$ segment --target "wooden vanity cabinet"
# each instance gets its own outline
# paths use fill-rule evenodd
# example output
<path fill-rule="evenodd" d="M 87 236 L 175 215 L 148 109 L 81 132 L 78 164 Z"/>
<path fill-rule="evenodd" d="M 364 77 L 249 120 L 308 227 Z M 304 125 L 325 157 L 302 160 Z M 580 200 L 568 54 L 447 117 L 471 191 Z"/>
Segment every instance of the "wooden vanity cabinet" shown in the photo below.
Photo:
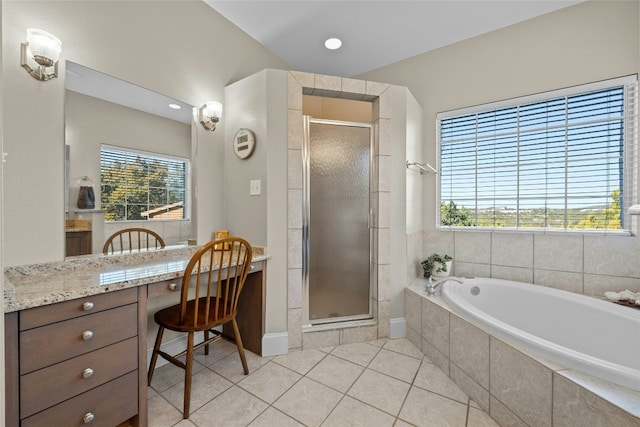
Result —
<path fill-rule="evenodd" d="M 140 289 L 132 288 L 10 313 L 5 316 L 6 362 L 7 425 L 36 426 L 85 425 L 112 427 L 129 420 L 135 425 L 146 426 L 146 341 L 145 336 L 146 326 L 146 296 Z"/>
<path fill-rule="evenodd" d="M 92 253 L 92 231 L 66 231 L 66 256 L 74 256 L 90 254 Z"/>

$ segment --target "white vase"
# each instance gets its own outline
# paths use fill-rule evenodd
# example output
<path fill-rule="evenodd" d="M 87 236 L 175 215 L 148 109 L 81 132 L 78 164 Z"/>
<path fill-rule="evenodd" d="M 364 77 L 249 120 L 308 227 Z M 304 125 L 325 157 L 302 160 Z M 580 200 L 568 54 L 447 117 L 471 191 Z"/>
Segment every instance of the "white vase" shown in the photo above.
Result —
<path fill-rule="evenodd" d="M 432 276 L 435 277 L 448 277 L 450 274 L 452 266 L 452 261 L 446 261 L 446 263 L 447 271 L 443 271 L 437 272 L 437 270 L 441 267 L 441 263 L 440 263 L 436 261 L 433 265 L 432 272 Z"/>

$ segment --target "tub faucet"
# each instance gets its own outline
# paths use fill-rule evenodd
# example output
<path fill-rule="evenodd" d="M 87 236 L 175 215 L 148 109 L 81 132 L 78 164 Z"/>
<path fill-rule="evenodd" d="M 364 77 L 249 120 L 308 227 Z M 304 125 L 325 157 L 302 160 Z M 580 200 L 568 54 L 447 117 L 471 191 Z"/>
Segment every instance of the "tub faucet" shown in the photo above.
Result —
<path fill-rule="evenodd" d="M 461 284 L 465 282 L 463 278 L 450 277 L 446 277 L 446 278 L 441 279 L 433 283 L 429 282 L 426 286 L 426 291 L 428 296 L 432 296 L 436 294 L 435 293 L 437 286 L 446 282 L 447 281 L 451 280 Z"/>

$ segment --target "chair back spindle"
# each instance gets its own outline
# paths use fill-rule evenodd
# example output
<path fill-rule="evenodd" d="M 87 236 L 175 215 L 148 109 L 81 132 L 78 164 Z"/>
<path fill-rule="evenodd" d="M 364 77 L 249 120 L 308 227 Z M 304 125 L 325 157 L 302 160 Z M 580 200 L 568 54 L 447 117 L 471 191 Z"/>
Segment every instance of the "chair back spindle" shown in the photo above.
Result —
<path fill-rule="evenodd" d="M 163 239 L 159 234 L 152 230 L 136 227 L 119 230 L 112 235 L 104 242 L 103 251 L 105 255 L 114 253 L 137 252 L 154 249 L 161 249 L 166 247 L 165 243 Z"/>

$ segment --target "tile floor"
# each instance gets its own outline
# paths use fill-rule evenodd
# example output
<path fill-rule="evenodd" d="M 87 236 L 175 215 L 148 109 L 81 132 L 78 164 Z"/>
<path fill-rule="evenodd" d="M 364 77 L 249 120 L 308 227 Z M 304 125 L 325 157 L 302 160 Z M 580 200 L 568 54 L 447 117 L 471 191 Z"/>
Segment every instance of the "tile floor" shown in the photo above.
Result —
<path fill-rule="evenodd" d="M 495 422 L 414 346 L 407 339 L 398 339 L 343 345 L 337 347 L 300 351 L 273 357 L 261 357 L 246 351 L 250 374 L 244 377 L 235 345 L 226 341 L 218 341 L 206 357 L 201 349 L 196 357 L 192 386 L 191 417 L 183 421 L 181 413 L 183 394 L 183 370 L 168 364 L 157 369 L 149 392 L 149 427 L 262 426 L 367 426 L 450 426 L 455 427 L 498 426 Z"/>

